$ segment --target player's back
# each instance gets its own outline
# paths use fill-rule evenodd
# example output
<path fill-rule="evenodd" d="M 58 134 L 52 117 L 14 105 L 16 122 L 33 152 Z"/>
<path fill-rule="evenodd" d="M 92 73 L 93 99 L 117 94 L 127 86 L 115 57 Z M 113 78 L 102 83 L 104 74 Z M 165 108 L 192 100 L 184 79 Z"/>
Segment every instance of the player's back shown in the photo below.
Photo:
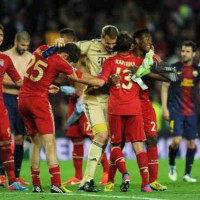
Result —
<path fill-rule="evenodd" d="M 110 75 L 117 74 L 120 76 L 120 83 L 116 85 L 110 87 L 109 108 L 109 114 L 130 115 L 135 115 L 140 114 L 141 110 L 140 107 L 139 91 L 140 91 L 139 85 L 131 80 L 131 77 L 130 70 L 127 68 L 135 64 L 134 60 L 134 56 L 130 54 L 126 55 L 118 54 L 114 56 L 109 58 L 104 62 L 102 70 L 102 77 L 105 77 L 107 82 Z"/>
<path fill-rule="evenodd" d="M 28 65 L 28 68 L 25 75 L 23 83 L 21 87 L 19 96 L 47 96 L 48 94 L 48 89 L 50 85 L 57 77 L 60 72 L 67 73 L 65 74 L 70 74 L 74 71 L 72 71 L 72 67 L 63 59 L 57 54 L 52 54 L 49 58 L 45 59 L 42 57 L 38 50 L 36 50 L 33 54 L 30 61 Z M 47 47 L 42 46 L 39 50 L 45 50 Z"/>

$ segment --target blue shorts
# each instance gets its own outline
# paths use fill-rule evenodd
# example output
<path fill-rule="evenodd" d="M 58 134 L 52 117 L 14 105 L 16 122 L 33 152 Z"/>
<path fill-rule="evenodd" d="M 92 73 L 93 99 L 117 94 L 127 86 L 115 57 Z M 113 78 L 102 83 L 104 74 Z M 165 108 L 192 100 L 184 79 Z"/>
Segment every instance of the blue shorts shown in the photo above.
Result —
<path fill-rule="evenodd" d="M 187 140 L 191 140 L 195 139 L 198 135 L 198 117 L 196 114 L 192 115 L 184 115 L 177 113 L 172 113 L 174 112 L 170 113 L 170 131 L 173 137 L 174 136 L 182 136 L 186 138 Z"/>
<path fill-rule="evenodd" d="M 26 134 L 26 130 L 23 122 L 18 110 L 18 95 L 7 94 L 3 93 L 3 95 L 4 103 L 8 111 L 9 119 L 12 133 L 15 135 L 24 135 Z"/>

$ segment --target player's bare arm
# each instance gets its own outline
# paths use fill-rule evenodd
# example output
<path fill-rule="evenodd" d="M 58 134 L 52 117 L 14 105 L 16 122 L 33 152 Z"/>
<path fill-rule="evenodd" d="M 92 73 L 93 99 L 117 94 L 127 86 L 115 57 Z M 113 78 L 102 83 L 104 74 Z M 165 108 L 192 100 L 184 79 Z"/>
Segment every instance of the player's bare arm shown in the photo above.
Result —
<path fill-rule="evenodd" d="M 75 72 L 75 70 L 71 75 L 67 75 L 71 80 L 85 84 L 95 86 L 102 87 L 105 83 L 105 81 L 101 79 L 96 77 L 97 76 L 92 76 L 91 74 L 87 73 L 83 73 L 81 78 L 78 78 Z"/>

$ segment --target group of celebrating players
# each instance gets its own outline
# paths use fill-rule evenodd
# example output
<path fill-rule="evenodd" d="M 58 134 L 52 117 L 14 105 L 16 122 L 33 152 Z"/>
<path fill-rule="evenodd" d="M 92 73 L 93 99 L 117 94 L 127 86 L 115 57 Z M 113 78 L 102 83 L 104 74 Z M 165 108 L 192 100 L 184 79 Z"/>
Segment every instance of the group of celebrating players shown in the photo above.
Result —
<path fill-rule="evenodd" d="M 16 176 L 14 160 L 11 148 L 10 112 L 7 107 L 6 102 L 14 96 L 18 118 L 22 119 L 31 142 L 31 172 L 33 192 L 43 192 L 40 176 L 40 150 L 44 145 L 51 182 L 49 190 L 53 193 L 66 193 L 71 192 L 64 186 L 72 184 L 79 184 L 78 191 L 95 192 L 100 191 L 95 184 L 94 178 L 98 163 L 102 163 L 104 173 L 100 183 L 105 185 L 104 191 L 108 192 L 113 191 L 115 174 L 118 169 L 122 175 L 120 189 L 123 193 L 128 191 L 131 177 L 126 166 L 125 156 L 122 151 L 125 143 L 131 142 L 135 153 L 141 177 L 141 192 L 164 191 L 168 188 L 158 182 L 158 156 L 157 141 L 158 137 L 156 115 L 149 97 L 149 88 L 151 79 L 175 83 L 178 79 L 175 69 L 162 60 L 154 52 L 151 33 L 146 29 L 141 29 L 134 32 L 133 37 L 126 31 L 120 31 L 114 25 L 107 25 L 102 28 L 101 38 L 77 42 L 73 29 L 65 28 L 60 31 L 60 38 L 56 40 L 54 48 L 44 45 L 39 47 L 32 53 L 27 55 L 29 61 L 17 62 L 18 67 L 14 66 L 12 60 L 17 60 L 16 54 L 23 55 L 27 48 L 20 54 L 19 49 L 23 49 L 23 43 L 29 44 L 30 40 L 26 32 L 17 33 L 15 50 L 18 49 L 17 53 L 11 53 L 11 60 L 8 53 L 0 53 L 0 75 L 1 85 L 5 87 L 3 93 L 8 93 L 7 100 L 1 98 L 0 144 L 1 158 L 9 181 L 8 190 L 27 190 L 28 183 Z M 49 101 L 49 94 L 55 94 L 60 90 L 70 96 L 68 111 L 68 119 L 66 124 L 67 136 L 72 139 L 73 147 L 73 161 L 76 174 L 66 182 L 61 184 L 60 169 L 57 158 L 56 152 L 54 120 L 51 105 Z M 88 136 L 92 142 L 88 154 L 87 165 L 83 176 L 82 172 L 83 160 L 83 136 Z M 111 148 L 109 164 L 104 151 L 109 141 Z M 1 24 L 0 31 L 1 44 L 3 39 L 3 27 Z M 6 81 L 5 72 L 9 75 L 12 80 Z M 17 135 L 23 135 L 23 131 L 18 130 Z M 20 139 L 20 145 L 23 145 L 23 136 Z M 15 161 L 19 158 L 16 153 Z M 16 139 L 15 148 L 17 143 Z"/>

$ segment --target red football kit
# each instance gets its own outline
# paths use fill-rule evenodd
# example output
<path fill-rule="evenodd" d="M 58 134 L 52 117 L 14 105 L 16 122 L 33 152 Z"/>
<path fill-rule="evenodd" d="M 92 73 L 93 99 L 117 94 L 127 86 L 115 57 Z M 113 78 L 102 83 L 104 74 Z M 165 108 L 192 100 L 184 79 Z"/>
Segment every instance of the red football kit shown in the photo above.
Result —
<path fill-rule="evenodd" d="M 21 78 L 14 66 L 12 61 L 9 56 L 6 55 L 2 53 L 0 53 L 0 141 L 9 140 L 11 139 L 10 123 L 9 122 L 8 113 L 5 106 L 3 101 L 2 92 L 3 78 L 5 73 L 7 73 L 9 75 L 13 82 L 15 82 L 21 79 Z"/>
<path fill-rule="evenodd" d="M 73 123 L 70 127 L 66 134 L 67 137 L 76 138 L 82 138 L 84 136 L 93 135 L 93 134 L 90 128 L 89 123 L 86 116 L 83 112 L 79 119 L 78 118 L 77 122 Z M 68 105 L 68 117 L 70 117 L 74 111 L 78 96 L 75 94 L 74 94 L 71 96 L 70 97 Z"/>
<path fill-rule="evenodd" d="M 146 136 L 152 136 L 157 135 L 157 123 L 155 111 L 150 100 L 149 99 L 149 89 L 144 90 L 140 89 L 140 96 L 142 111 L 143 118 L 144 124 L 144 129 Z M 142 64 L 144 57 L 136 57 L 135 55 L 135 65 L 139 67 Z M 150 83 L 150 79 L 146 77 L 142 79 L 148 87 Z M 160 62 L 161 59 L 160 58 L 158 55 L 155 55 L 153 59 L 154 59 L 154 61 Z"/>
<path fill-rule="evenodd" d="M 124 138 L 126 142 L 132 142 L 141 141 L 145 140 L 145 136 L 143 126 L 142 113 L 141 109 L 141 105 L 139 97 L 139 93 L 140 89 L 137 83 L 132 82 L 131 77 L 130 71 L 128 69 L 129 66 L 133 66 L 135 62 L 135 57 L 131 54 L 126 55 L 118 54 L 109 58 L 103 63 L 102 70 L 99 77 L 107 82 L 109 77 L 114 74 L 118 74 L 120 77 L 120 84 L 110 87 L 109 96 L 108 107 L 109 121 L 109 125 L 111 137 L 111 143 L 118 143 L 124 140 Z"/>
<path fill-rule="evenodd" d="M 54 54 L 49 57 L 45 59 L 37 52 L 42 51 L 48 48 L 46 45 L 40 47 L 34 52 L 29 64 L 23 83 L 20 89 L 19 96 L 19 101 L 18 103 L 20 112 L 24 121 L 25 125 L 28 130 L 28 134 L 40 133 L 41 134 L 54 134 L 55 132 L 53 115 L 51 106 L 48 99 L 48 91 L 49 87 L 57 77 L 58 77 L 59 73 L 65 73 L 69 75 L 73 73 L 73 70 L 70 64 L 59 56 L 58 54 Z M 79 78 L 82 76 L 81 72 L 77 70 L 76 73 Z"/>

